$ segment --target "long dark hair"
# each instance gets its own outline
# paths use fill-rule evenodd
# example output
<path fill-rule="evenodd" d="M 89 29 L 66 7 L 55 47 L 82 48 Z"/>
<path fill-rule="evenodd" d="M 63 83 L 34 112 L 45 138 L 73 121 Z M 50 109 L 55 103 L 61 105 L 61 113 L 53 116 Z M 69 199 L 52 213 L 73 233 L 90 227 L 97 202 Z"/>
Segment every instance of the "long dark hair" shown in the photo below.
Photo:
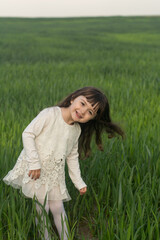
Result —
<path fill-rule="evenodd" d="M 84 157 L 88 157 L 91 152 L 91 146 L 90 148 L 92 137 L 95 133 L 95 141 L 97 146 L 99 150 L 103 151 L 102 138 L 102 134 L 104 131 L 108 133 L 108 138 L 112 138 L 118 134 L 124 137 L 124 133 L 122 129 L 116 124 L 111 121 L 109 104 L 107 98 L 99 89 L 92 87 L 86 87 L 79 89 L 68 96 L 61 102 L 57 106 L 66 108 L 71 105 L 71 101 L 80 96 L 82 96 L 86 97 L 87 101 L 93 106 L 98 105 L 98 110 L 95 118 L 91 120 L 86 123 L 79 123 L 81 128 L 81 134 L 79 140 L 79 152 L 81 157 L 83 152 L 84 153 Z"/>

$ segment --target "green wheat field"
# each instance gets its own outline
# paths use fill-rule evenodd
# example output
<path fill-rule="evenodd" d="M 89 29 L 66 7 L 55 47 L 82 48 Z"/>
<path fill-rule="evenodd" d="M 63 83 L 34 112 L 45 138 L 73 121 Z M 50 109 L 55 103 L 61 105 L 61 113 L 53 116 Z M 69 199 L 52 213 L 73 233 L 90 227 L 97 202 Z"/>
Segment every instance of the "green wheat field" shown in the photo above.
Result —
<path fill-rule="evenodd" d="M 100 88 L 108 97 L 110 104 L 112 120 L 121 125 L 127 135 L 124 141 L 120 138 L 108 139 L 106 135 L 103 136 L 104 152 L 99 152 L 93 140 L 92 146 L 93 148 L 92 157 L 80 161 L 82 175 L 88 186 L 88 193 L 84 196 L 80 196 L 70 180 L 66 169 L 66 179 L 69 192 L 72 198 L 70 202 L 64 203 L 70 228 L 70 240 L 160 240 L 160 234 L 160 17 L 104 17 L 100 18 L 27 19 L 5 18 L 0 18 L 0 175 L 1 179 L 0 186 L 0 240 L 37 240 L 42 239 L 35 224 L 36 211 L 34 202 L 24 197 L 22 192 L 4 184 L 2 180 L 9 170 L 13 167 L 22 148 L 21 134 L 24 129 L 37 114 L 44 108 L 55 105 L 67 95 L 79 88 L 86 86 L 94 86 Z M 58 239 L 52 216 L 48 216 L 47 221 L 51 239 Z"/>

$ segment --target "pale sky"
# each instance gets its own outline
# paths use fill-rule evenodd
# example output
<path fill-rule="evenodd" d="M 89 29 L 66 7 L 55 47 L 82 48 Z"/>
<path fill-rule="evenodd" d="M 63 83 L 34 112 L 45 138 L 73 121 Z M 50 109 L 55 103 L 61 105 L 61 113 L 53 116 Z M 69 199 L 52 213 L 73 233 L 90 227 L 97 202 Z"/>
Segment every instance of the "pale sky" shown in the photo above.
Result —
<path fill-rule="evenodd" d="M 66 17 L 101 16 L 113 16 L 118 15 L 122 16 L 143 15 L 160 15 L 160 0 L 0 0 L 0 17 Z"/>

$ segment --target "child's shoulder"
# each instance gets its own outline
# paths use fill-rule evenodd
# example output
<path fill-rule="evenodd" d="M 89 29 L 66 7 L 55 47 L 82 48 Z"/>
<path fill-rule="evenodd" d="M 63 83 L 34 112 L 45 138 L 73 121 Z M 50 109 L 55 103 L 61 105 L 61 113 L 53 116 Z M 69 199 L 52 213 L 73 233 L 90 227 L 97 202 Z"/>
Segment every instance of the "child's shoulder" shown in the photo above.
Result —
<path fill-rule="evenodd" d="M 45 114 L 58 114 L 60 112 L 60 108 L 57 106 L 51 106 L 53 107 L 48 107 L 43 109 L 40 113 Z"/>
<path fill-rule="evenodd" d="M 59 115 L 60 112 L 59 107 L 55 106 L 51 106 L 53 107 L 49 107 L 45 108 L 39 112 L 38 116 L 36 117 L 43 119 L 51 119 L 49 118 L 54 119 Z"/>

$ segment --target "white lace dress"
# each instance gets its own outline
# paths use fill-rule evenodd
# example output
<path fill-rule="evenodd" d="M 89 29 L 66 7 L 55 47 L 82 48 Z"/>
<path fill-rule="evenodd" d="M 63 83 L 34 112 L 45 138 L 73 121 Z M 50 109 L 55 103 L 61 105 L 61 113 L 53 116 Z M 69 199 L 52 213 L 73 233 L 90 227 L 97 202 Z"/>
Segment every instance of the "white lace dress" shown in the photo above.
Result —
<path fill-rule="evenodd" d="M 60 200 L 67 201 L 71 199 L 66 187 L 65 180 L 65 160 L 66 160 L 70 177 L 75 186 L 78 190 L 86 186 L 86 185 L 82 179 L 79 166 L 78 153 L 78 140 L 80 133 L 80 127 L 78 123 L 71 125 L 67 124 L 63 119 L 61 110 L 58 106 L 47 108 L 40 112 L 36 118 L 27 126 L 22 135 L 24 149 L 22 151 L 14 167 L 3 179 L 5 183 L 16 188 L 22 188 L 22 191 L 26 197 L 32 198 L 35 196 L 39 199 L 43 199 L 47 196 L 47 200 Z M 29 170 L 41 169 L 40 179 L 34 180 L 28 176 Z"/>

